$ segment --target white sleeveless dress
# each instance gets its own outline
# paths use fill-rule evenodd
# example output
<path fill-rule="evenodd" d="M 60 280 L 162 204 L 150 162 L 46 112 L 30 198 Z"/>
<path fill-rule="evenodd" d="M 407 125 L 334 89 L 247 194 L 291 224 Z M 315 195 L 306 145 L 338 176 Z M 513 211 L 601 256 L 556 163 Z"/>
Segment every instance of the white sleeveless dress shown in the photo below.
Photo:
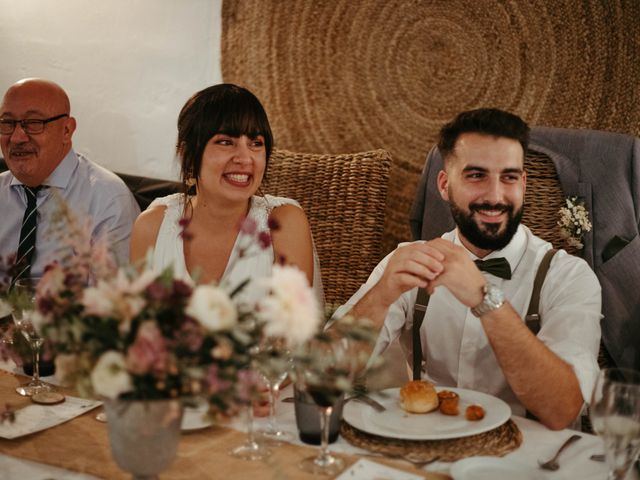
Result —
<path fill-rule="evenodd" d="M 153 254 L 153 268 L 161 270 L 169 266 L 173 266 L 175 276 L 194 283 L 187 269 L 184 255 L 183 240 L 180 236 L 181 229 L 179 222 L 183 213 L 183 194 L 173 194 L 168 196 L 155 199 L 148 207 L 161 206 L 166 207 L 163 221 L 159 230 Z M 243 248 L 247 248 L 247 238 L 238 234 L 220 282 L 231 291 L 249 278 L 249 284 L 240 292 L 240 299 L 244 302 L 251 302 L 256 299 L 257 292 L 255 288 L 251 288 L 251 283 L 260 278 L 268 277 L 271 273 L 274 261 L 273 246 L 262 250 L 256 245 L 252 245 L 247 254 L 240 257 L 238 252 Z M 301 207 L 296 201 L 288 198 L 265 195 L 266 196 L 252 196 L 250 209 L 248 215 L 256 221 L 258 231 L 268 231 L 268 218 L 273 209 L 282 205 L 293 205 Z M 313 287 L 321 307 L 324 303 L 324 299 L 318 258 L 314 248 L 314 270 Z"/>

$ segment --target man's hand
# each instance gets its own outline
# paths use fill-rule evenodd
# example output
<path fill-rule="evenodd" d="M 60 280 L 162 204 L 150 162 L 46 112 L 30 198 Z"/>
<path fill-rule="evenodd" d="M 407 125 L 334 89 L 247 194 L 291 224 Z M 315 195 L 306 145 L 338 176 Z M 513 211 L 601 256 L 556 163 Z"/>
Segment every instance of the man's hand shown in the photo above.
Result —
<path fill-rule="evenodd" d="M 381 278 L 374 288 L 382 304 L 387 307 L 397 300 L 403 293 L 417 287 L 428 288 L 439 275 L 443 272 L 445 256 L 437 249 L 426 243 L 413 243 L 398 248 L 389 261 Z"/>
<path fill-rule="evenodd" d="M 483 298 L 482 289 L 486 282 L 486 280 L 469 255 L 464 248 L 449 241 L 441 238 L 437 238 L 427 243 L 431 250 L 435 250 L 441 254 L 443 269 L 427 286 L 427 290 L 429 294 L 433 294 L 434 288 L 441 285 L 446 287 L 460 302 L 469 307 L 474 307 L 482 302 Z"/>

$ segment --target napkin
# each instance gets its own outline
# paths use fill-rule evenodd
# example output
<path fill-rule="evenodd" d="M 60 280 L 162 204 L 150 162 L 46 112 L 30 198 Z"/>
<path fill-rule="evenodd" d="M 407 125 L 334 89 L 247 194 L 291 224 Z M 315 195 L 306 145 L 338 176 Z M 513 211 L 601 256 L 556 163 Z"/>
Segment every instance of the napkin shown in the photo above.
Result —
<path fill-rule="evenodd" d="M 65 422 L 85 413 L 88 411 L 101 405 L 102 403 L 98 401 L 67 396 L 64 403 L 53 405 L 41 405 L 35 404 L 29 405 L 16 411 L 15 422 L 5 422 L 0 425 L 0 438 L 11 439 L 37 432 Z"/>
<path fill-rule="evenodd" d="M 410 473 L 384 465 L 365 459 L 360 459 L 335 479 L 338 480 L 369 480 L 373 479 L 380 480 L 424 480 L 423 476 Z"/>

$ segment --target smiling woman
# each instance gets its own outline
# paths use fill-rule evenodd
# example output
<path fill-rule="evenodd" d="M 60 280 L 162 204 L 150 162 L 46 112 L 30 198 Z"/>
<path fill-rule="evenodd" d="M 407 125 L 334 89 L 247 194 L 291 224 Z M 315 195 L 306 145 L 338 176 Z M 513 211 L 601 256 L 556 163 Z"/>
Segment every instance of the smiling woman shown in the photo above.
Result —
<path fill-rule="evenodd" d="M 322 299 L 320 273 L 314 255 L 311 233 L 305 213 L 293 199 L 258 194 L 272 152 L 273 138 L 267 115 L 258 99 L 246 89 L 230 84 L 220 84 L 205 89 L 193 95 L 183 107 L 178 119 L 177 153 L 181 162 L 181 173 L 184 193 L 157 199 L 136 221 L 131 240 L 131 261 L 139 261 L 153 247 L 153 266 L 160 269 L 172 264 L 175 273 L 187 279 L 202 282 L 217 281 L 233 289 L 249 278 L 253 280 L 270 275 L 274 262 L 285 262 L 299 267 Z M 243 233 L 263 232 L 259 242 L 263 248 L 247 251 L 243 241 Z M 253 289 L 245 288 L 242 293 L 251 299 Z M 252 218 L 250 222 L 243 222 L 246 217 Z"/>

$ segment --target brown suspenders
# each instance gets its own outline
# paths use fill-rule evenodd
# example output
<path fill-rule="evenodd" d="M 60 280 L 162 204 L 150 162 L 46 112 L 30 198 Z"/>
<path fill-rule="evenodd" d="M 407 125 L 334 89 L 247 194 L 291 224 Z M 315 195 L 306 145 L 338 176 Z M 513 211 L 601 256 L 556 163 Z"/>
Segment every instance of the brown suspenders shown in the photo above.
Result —
<path fill-rule="evenodd" d="M 412 357 L 413 363 L 412 368 L 414 380 L 419 380 L 421 376 L 423 359 L 422 354 L 422 348 L 420 336 L 420 328 L 423 322 L 430 296 L 424 289 L 420 288 L 418 294 L 413 313 L 412 342 Z M 525 322 L 530 331 L 535 335 L 539 332 L 540 328 L 539 304 L 540 300 L 540 292 L 549 268 L 551 260 L 557 251 L 556 249 L 550 249 L 544 256 L 538 268 L 534 282 L 532 295 L 527 313 L 525 317 Z"/>

